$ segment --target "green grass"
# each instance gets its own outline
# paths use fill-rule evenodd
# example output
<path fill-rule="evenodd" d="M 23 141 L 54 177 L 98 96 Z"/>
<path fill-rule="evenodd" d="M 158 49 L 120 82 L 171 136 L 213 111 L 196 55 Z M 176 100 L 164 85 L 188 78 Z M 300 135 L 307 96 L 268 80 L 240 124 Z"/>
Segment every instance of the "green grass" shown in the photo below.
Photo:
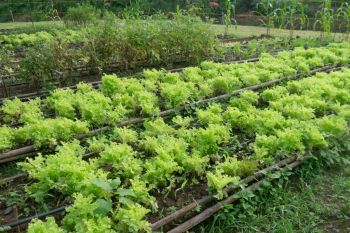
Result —
<path fill-rule="evenodd" d="M 230 26 L 228 33 L 229 34 L 239 38 L 242 38 L 252 36 L 258 36 L 262 34 L 266 34 L 266 29 L 265 27 L 253 26 L 244 26 L 239 25 L 235 26 Z M 320 32 L 318 31 L 303 31 L 298 30 L 294 31 L 294 36 L 298 36 L 304 38 L 316 38 L 320 36 Z M 274 36 L 289 36 L 290 31 L 289 30 L 279 29 L 272 29 L 271 31 L 271 35 Z M 214 29 L 217 34 L 224 34 L 225 29 L 225 25 L 213 25 Z M 336 33 L 336 38 L 340 39 L 340 38 L 345 36 L 346 35 L 340 33 Z"/>
<path fill-rule="evenodd" d="M 350 233 L 350 168 L 345 166 L 340 166 L 331 169 L 307 180 L 302 180 L 298 179 L 284 186 L 278 187 L 272 192 L 264 194 L 251 204 L 241 205 L 240 208 L 232 206 L 223 210 L 212 219 L 197 230 L 198 232 L 213 233 L 225 233 L 236 232 L 249 233 L 258 232 L 281 233 L 329 233 L 333 232 L 346 233 Z M 240 210 L 242 214 L 237 214 Z"/>
<path fill-rule="evenodd" d="M 61 26 L 62 24 L 62 22 L 60 21 L 42 21 L 40 22 L 33 22 L 35 23 L 29 22 L 16 22 L 4 23 L 0 23 L 0 29 L 18 29 L 30 27 L 35 27 L 48 26 L 55 25 Z"/>

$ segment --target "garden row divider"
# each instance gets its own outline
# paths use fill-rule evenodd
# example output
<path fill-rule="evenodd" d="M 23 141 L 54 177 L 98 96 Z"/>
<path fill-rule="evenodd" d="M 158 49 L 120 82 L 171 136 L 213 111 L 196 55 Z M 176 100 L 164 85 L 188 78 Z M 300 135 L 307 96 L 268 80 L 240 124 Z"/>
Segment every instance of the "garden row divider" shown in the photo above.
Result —
<path fill-rule="evenodd" d="M 291 76 L 273 80 L 247 87 L 234 91 L 230 93 L 217 96 L 197 101 L 187 104 L 181 106 L 177 108 L 166 110 L 153 115 L 149 117 L 142 117 L 132 118 L 128 120 L 122 121 L 114 126 L 121 127 L 141 123 L 148 119 L 156 117 L 165 117 L 178 112 L 194 106 L 205 104 L 210 102 L 217 101 L 232 97 L 237 95 L 245 91 L 250 90 L 255 91 L 264 88 L 269 87 L 275 84 L 280 83 L 284 81 L 298 79 L 302 77 L 308 77 L 318 72 L 329 72 L 337 70 L 344 68 L 349 67 L 350 65 L 343 66 L 339 67 L 339 66 L 336 67 L 327 65 L 323 67 L 315 69 L 309 72 L 305 75 L 301 74 L 298 74 Z M 0 154 L 0 164 L 3 164 L 7 162 L 13 161 L 18 159 L 16 156 L 22 155 L 27 153 L 36 152 L 37 150 L 34 145 L 29 145 L 24 147 L 4 152 Z M 74 137 L 79 140 L 105 132 L 111 129 L 111 126 L 106 126 L 93 130 L 86 134 L 81 134 Z"/>
<path fill-rule="evenodd" d="M 151 227 L 153 231 L 158 229 L 181 217 L 195 208 L 200 205 L 203 205 L 215 200 L 214 195 L 203 196 L 200 200 L 195 201 L 190 204 L 167 216 L 152 224 L 151 223 Z M 247 177 L 241 181 L 241 185 L 247 185 L 252 182 L 257 180 L 266 174 L 266 173 L 275 171 L 285 166 L 291 165 L 296 162 L 300 162 L 297 159 L 297 155 L 289 158 L 282 160 L 275 164 L 256 172 L 252 175 Z M 32 220 L 37 218 L 41 219 L 53 215 L 66 212 L 65 210 L 69 205 L 65 205 L 51 210 L 46 212 L 27 217 L 5 224 L 0 227 L 5 229 L 14 227 L 29 223 Z M 238 186 L 227 186 L 223 191 L 229 193 L 238 188 Z"/>

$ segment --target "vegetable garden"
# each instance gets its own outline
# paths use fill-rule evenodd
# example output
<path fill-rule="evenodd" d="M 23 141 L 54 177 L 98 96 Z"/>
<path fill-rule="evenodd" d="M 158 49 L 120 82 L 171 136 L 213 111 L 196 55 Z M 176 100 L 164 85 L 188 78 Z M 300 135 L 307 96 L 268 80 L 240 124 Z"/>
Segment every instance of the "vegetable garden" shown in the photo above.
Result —
<path fill-rule="evenodd" d="M 146 20 L 132 19 L 117 21 L 113 18 L 84 28 L 56 29 L 25 34 L 0 35 L 1 80 L 2 84 L 0 112 L 0 232 L 58 233 L 73 232 L 82 233 L 123 232 L 165 232 L 178 233 L 192 230 L 199 231 L 198 227 L 225 206 L 242 203 L 263 188 L 296 174 L 297 167 L 307 165 L 311 168 L 336 163 L 349 164 L 350 78 L 350 43 L 324 39 L 281 38 L 266 36 L 255 38 L 220 40 L 207 25 L 198 18 L 177 12 L 170 21 L 160 14 Z"/>

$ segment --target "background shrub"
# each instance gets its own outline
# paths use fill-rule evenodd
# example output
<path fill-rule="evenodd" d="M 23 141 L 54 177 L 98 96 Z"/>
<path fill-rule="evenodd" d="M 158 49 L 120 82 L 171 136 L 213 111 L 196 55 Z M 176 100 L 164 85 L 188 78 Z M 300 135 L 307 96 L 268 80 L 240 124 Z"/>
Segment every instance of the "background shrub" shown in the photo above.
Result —
<path fill-rule="evenodd" d="M 98 10 L 93 6 L 89 4 L 82 4 L 75 7 L 69 7 L 64 17 L 64 21 L 67 26 L 86 26 L 91 24 L 97 21 L 100 15 L 100 11 Z"/>

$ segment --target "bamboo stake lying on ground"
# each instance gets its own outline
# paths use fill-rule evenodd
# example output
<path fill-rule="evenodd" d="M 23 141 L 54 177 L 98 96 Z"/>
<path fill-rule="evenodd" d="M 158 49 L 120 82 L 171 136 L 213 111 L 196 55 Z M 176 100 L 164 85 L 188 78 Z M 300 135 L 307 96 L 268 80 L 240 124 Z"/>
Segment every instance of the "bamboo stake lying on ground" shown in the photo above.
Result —
<path fill-rule="evenodd" d="M 183 223 L 169 231 L 166 233 L 182 233 L 187 231 L 200 223 L 204 221 L 217 212 L 225 205 L 231 204 L 237 201 L 241 197 L 239 197 L 241 193 L 246 192 L 252 192 L 256 190 L 263 184 L 264 180 L 261 180 L 236 193 L 208 208 L 199 214 L 195 216 Z M 304 160 L 298 160 L 288 165 L 291 169 L 293 169 L 301 164 Z"/>
<path fill-rule="evenodd" d="M 183 216 L 192 210 L 199 206 L 201 206 L 209 203 L 215 200 L 215 195 L 208 195 L 187 205 L 184 207 L 169 215 L 152 224 L 151 227 L 153 231 L 157 230 L 171 222 Z M 265 174 L 269 172 L 274 171 L 290 163 L 294 162 L 297 158 L 298 157 L 294 156 L 293 157 L 285 159 L 281 161 L 274 165 L 268 167 L 255 173 L 252 175 L 247 177 L 241 181 L 241 184 L 246 184 L 244 185 L 251 183 L 251 182 L 260 178 Z M 237 189 L 237 186 L 229 186 L 222 190 L 226 193 L 230 193 L 236 189 Z"/>
<path fill-rule="evenodd" d="M 152 230 L 156 230 L 181 217 L 195 208 L 199 205 L 204 205 L 215 199 L 214 195 L 210 195 L 204 197 L 199 200 L 192 203 L 175 212 L 151 225 Z M 259 178 L 268 172 L 277 170 L 278 169 L 295 161 L 297 159 L 294 155 L 293 157 L 285 159 L 277 163 L 257 172 L 250 176 L 242 180 L 242 184 L 247 184 Z M 0 226 L 4 228 L 13 227 L 28 223 L 32 220 L 38 218 L 44 218 L 56 214 L 65 212 L 65 208 L 68 206 L 62 206 L 44 213 L 36 214 L 38 215 L 31 216 L 18 220 Z M 238 187 L 234 186 L 229 186 L 224 189 L 225 193 L 232 191 Z M 18 174 L 21 175 L 23 174 Z"/>

